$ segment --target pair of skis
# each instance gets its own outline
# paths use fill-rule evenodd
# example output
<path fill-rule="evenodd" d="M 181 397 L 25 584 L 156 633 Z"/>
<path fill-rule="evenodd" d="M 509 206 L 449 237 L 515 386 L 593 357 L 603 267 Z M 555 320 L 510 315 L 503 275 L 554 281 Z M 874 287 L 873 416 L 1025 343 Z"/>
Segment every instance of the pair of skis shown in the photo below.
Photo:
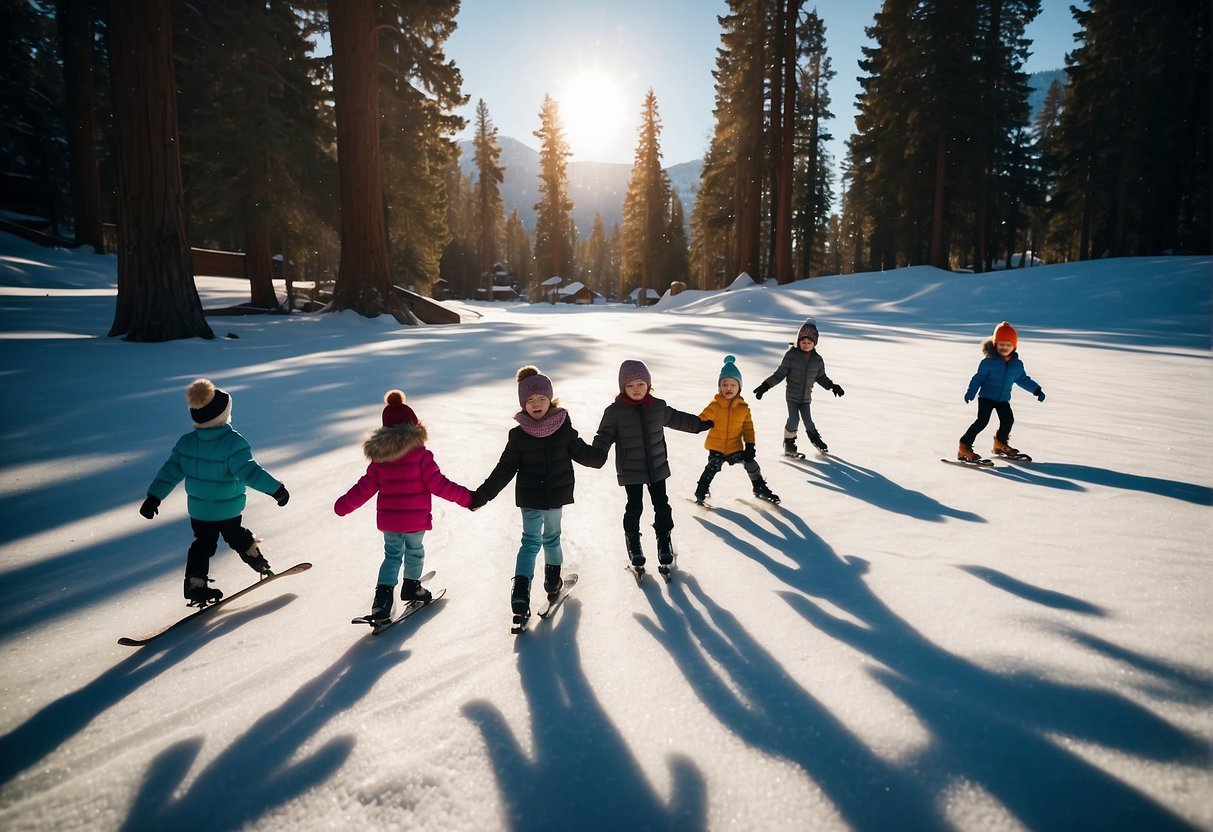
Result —
<path fill-rule="evenodd" d="M 443 588 L 432 592 L 432 596 L 429 601 L 411 600 L 405 603 L 395 616 L 381 619 L 372 618 L 368 615 L 354 618 L 350 623 L 371 626 L 371 635 L 377 635 L 410 617 L 424 608 L 429 606 L 440 600 L 446 593 L 447 589 Z M 434 577 L 436 573 L 431 571 L 423 575 L 418 581 L 423 584 Z"/>
<path fill-rule="evenodd" d="M 557 593 L 548 596 L 546 605 L 537 614 L 542 621 L 551 617 L 567 598 L 579 579 L 577 573 L 570 573 L 564 576 L 561 588 Z M 510 633 L 517 635 L 527 631 L 531 615 L 530 609 L 524 614 L 514 614 Z"/>
<path fill-rule="evenodd" d="M 976 468 L 984 468 L 988 469 L 994 467 L 994 458 L 979 457 L 973 460 L 968 460 L 943 458 L 939 461 L 963 467 Z M 999 454 L 996 458 L 1009 462 L 1017 462 L 1028 463 L 1032 461 L 1032 457 L 1026 454 L 1021 453 L 1012 455 Z"/>

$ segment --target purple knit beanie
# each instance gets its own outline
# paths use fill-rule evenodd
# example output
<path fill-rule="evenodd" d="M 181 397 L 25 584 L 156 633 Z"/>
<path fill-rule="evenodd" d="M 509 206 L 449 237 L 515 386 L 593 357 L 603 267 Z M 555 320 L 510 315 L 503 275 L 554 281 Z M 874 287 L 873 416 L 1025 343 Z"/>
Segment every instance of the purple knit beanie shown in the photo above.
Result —
<path fill-rule="evenodd" d="M 618 378 L 620 391 L 623 392 L 627 384 L 636 380 L 643 380 L 651 388 L 652 384 L 650 371 L 642 360 L 634 359 L 628 359 L 621 363 Z"/>
<path fill-rule="evenodd" d="M 550 401 L 553 397 L 553 386 L 550 378 L 540 373 L 538 369 L 530 364 L 518 370 L 516 376 L 518 384 L 518 396 L 520 406 L 525 406 L 526 401 L 535 394 L 546 396 Z"/>

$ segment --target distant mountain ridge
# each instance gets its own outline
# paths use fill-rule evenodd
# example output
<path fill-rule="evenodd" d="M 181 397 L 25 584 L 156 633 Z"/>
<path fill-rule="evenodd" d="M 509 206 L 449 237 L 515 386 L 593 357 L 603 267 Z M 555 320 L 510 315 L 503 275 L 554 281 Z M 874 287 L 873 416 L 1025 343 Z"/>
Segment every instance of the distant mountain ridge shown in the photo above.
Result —
<path fill-rule="evenodd" d="M 574 205 L 572 215 L 580 239 L 586 239 L 591 234 L 595 213 L 601 214 L 608 236 L 613 225 L 622 223 L 622 207 L 632 166 L 624 163 L 572 162 L 568 166 L 569 196 Z M 539 199 L 539 152 L 510 137 L 498 137 L 504 174 L 501 192 L 507 218 L 516 208 L 526 229 L 533 234 L 535 221 L 534 205 Z M 673 186 L 682 200 L 686 217 L 689 221 L 702 166 L 702 159 L 666 167 Z M 463 176 L 478 177 L 471 140 L 459 142 L 461 152 L 460 171 Z"/>
<path fill-rule="evenodd" d="M 632 164 L 591 162 L 570 162 L 568 167 L 569 195 L 574 205 L 572 215 L 580 239 L 585 240 L 590 235 L 595 214 L 601 214 L 609 236 L 613 225 L 622 223 L 622 208 Z M 498 137 L 504 174 L 501 192 L 507 218 L 516 208 L 527 231 L 533 234 L 535 223 L 534 204 L 539 200 L 539 152 L 510 137 Z M 699 159 L 673 165 L 665 169 L 682 201 L 688 226 L 700 180 L 703 161 Z M 1029 78 L 1031 121 L 1036 119 L 1049 85 L 1056 78 L 1065 84 L 1067 79 L 1063 69 L 1033 73 Z M 460 169 L 463 176 L 478 177 L 471 140 L 460 141 Z"/>

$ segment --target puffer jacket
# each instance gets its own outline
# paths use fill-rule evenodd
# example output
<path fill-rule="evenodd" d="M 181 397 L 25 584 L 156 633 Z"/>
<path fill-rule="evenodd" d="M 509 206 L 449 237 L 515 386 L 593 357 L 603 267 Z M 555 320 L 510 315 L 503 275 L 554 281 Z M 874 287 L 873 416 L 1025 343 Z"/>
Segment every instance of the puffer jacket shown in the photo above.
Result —
<path fill-rule="evenodd" d="M 824 360 L 815 348 L 807 353 L 793 345 L 784 355 L 777 370 L 758 386 L 765 392 L 786 378 L 785 398 L 792 402 L 802 403 L 811 401 L 813 385 L 818 384 L 831 391 L 834 385 L 825 372 Z"/>
<path fill-rule="evenodd" d="M 710 451 L 716 451 L 727 455 L 744 450 L 744 443 L 753 444 L 755 440 L 755 432 L 749 406 L 740 395 L 730 400 L 718 392 L 713 400 L 699 415 L 699 419 L 713 421 L 714 425 L 708 432 L 703 446 Z"/>
<path fill-rule="evenodd" d="M 993 340 L 986 340 L 983 344 L 983 352 L 986 356 L 979 364 L 977 371 L 971 379 L 966 392 L 966 401 L 975 396 L 999 402 L 1008 402 L 1011 397 L 1013 385 L 1017 384 L 1029 392 L 1035 393 L 1041 385 L 1028 376 L 1022 362 L 1014 350 L 1005 361 L 998 353 Z"/>
<path fill-rule="evenodd" d="M 181 437 L 147 489 L 148 494 L 162 501 L 184 478 L 189 516 L 197 520 L 218 521 L 230 519 L 242 514 L 246 504 L 246 485 L 266 494 L 273 494 L 282 485 L 254 460 L 250 444 L 227 422 L 217 427 L 197 428 Z"/>
<path fill-rule="evenodd" d="M 619 485 L 653 483 L 667 479 L 670 475 L 664 427 L 691 433 L 699 432 L 700 421 L 696 416 L 677 410 L 649 394 L 639 402 L 634 402 L 621 393 L 604 411 L 597 433 L 592 443 L 594 447 L 606 451 L 616 444 L 615 463 Z"/>
<path fill-rule="evenodd" d="M 427 436 L 425 426 L 418 424 L 404 423 L 377 429 L 364 441 L 363 450 L 370 462 L 364 475 L 343 495 L 336 500 L 333 511 L 340 516 L 349 514 L 377 494 L 377 528 L 383 532 L 409 533 L 432 529 L 432 494 L 466 508 L 472 503 L 469 489 L 446 478 L 440 470 L 431 451 L 423 446 Z"/>
<path fill-rule="evenodd" d="M 505 447 L 496 466 L 475 493 L 476 502 L 483 504 L 497 496 L 510 480 L 516 477 L 515 498 L 518 507 L 542 510 L 557 508 L 574 502 L 575 476 L 573 462 L 593 468 L 600 468 L 605 464 L 607 453 L 582 441 L 567 416 L 562 425 L 547 437 L 533 436 L 520 426 L 510 430 Z"/>

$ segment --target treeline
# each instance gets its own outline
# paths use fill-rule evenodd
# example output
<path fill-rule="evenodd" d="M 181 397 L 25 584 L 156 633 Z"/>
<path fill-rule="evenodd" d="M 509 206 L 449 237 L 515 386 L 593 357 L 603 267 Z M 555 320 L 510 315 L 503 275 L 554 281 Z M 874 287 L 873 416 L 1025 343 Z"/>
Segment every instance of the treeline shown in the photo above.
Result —
<path fill-rule="evenodd" d="M 856 123 L 840 183 L 831 174 L 828 32 L 801 0 L 728 0 L 715 67 L 715 124 L 694 206 L 683 206 L 661 166 L 659 105 L 651 90 L 638 105 L 636 150 L 620 225 L 607 229 L 599 216 L 583 240 L 572 223 L 566 171 L 569 152 L 554 99 L 536 103 L 541 169 L 533 233 L 501 203 L 502 153 L 488 103 L 478 101 L 474 124 L 475 177 L 461 177 L 454 137 L 465 128 L 460 70 L 442 49 L 457 25 L 458 0 L 113 0 L 1 1 L 9 46 L 0 56 L 8 88 L 0 103 L 5 205 L 45 217 L 53 232 L 104 251 L 106 222 L 118 225 L 119 297 L 112 333 L 140 341 L 210 334 L 193 286 L 189 246 L 245 251 L 253 305 L 275 308 L 274 269 L 333 285 L 333 307 L 412 320 L 392 286 L 473 296 L 500 274 L 532 294 L 549 276 L 576 279 L 605 296 L 667 287 L 675 279 L 701 289 L 724 286 L 742 271 L 780 281 L 922 263 L 986 271 L 1028 249 L 1047 260 L 1210 250 L 1208 2 L 1093 0 L 1075 10 L 1075 49 L 1066 57 L 1067 84 L 1052 87 L 1036 120 L 1029 117 L 1025 31 L 1039 11 L 1039 0 L 885 0 L 867 34 Z M 318 57 L 314 45 L 326 33 L 333 52 Z"/>

